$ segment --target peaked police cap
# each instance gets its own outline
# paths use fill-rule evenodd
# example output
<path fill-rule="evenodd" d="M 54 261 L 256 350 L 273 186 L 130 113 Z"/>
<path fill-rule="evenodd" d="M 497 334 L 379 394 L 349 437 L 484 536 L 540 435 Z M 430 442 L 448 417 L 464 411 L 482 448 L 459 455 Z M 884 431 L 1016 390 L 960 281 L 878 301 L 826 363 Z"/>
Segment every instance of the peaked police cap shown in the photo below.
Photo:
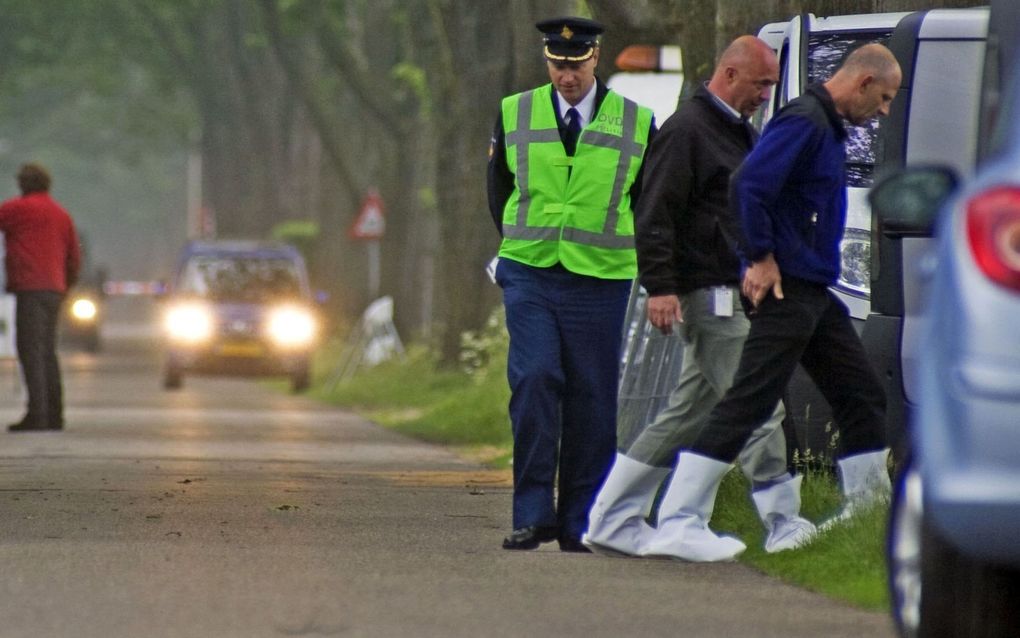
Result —
<path fill-rule="evenodd" d="M 598 45 L 598 37 L 604 30 L 603 25 L 596 21 L 578 17 L 560 17 L 544 20 L 536 23 L 536 28 L 544 35 L 544 53 L 546 58 L 553 62 L 579 62 L 589 59 Z"/>

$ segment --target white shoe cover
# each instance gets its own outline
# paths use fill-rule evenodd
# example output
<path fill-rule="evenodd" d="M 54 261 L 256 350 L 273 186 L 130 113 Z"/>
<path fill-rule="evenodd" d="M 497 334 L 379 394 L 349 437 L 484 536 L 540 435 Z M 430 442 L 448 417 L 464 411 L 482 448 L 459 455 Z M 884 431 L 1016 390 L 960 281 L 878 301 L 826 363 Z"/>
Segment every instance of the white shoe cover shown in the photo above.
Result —
<path fill-rule="evenodd" d="M 609 555 L 638 555 L 645 544 L 656 531 L 644 521 L 659 487 L 669 472 L 669 468 L 662 468 L 644 464 L 617 452 L 615 461 L 602 487 L 596 497 L 589 515 L 588 531 L 582 536 L 582 543 L 594 552 Z"/>
<path fill-rule="evenodd" d="M 736 538 L 716 535 L 708 526 L 714 506 L 715 498 L 722 478 L 730 468 L 730 464 L 689 452 L 681 452 L 678 456 L 677 466 L 659 510 L 659 524 L 654 536 L 642 551 L 642 556 L 665 556 L 693 562 L 707 562 L 730 561 L 746 549 L 746 545 Z"/>
<path fill-rule="evenodd" d="M 752 492 L 752 497 L 760 517 L 768 532 L 765 542 L 765 552 L 772 553 L 797 548 L 810 542 L 817 533 L 815 525 L 799 515 L 801 502 L 800 489 L 803 477 L 799 475 Z"/>
<path fill-rule="evenodd" d="M 887 464 L 889 449 L 878 450 L 846 457 L 837 461 L 840 472 L 844 502 L 841 512 L 819 525 L 819 531 L 827 531 L 837 524 L 852 518 L 861 507 L 865 507 L 882 500 L 889 500 L 891 493 L 891 483 Z"/>

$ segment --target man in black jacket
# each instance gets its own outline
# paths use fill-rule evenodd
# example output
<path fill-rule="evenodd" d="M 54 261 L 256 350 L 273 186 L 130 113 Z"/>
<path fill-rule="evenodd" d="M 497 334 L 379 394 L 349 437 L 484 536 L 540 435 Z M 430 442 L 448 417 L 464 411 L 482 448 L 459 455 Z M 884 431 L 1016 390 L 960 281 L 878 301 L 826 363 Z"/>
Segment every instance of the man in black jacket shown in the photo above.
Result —
<path fill-rule="evenodd" d="M 683 372 L 667 406 L 624 453 L 619 453 L 590 514 L 585 543 L 593 550 L 638 555 L 653 530 L 644 521 L 649 505 L 682 446 L 689 444 L 704 424 L 709 412 L 732 382 L 749 325 L 739 303 L 740 262 L 733 249 L 741 227 L 728 208 L 729 175 L 742 163 L 758 136 L 747 120 L 767 99 L 778 78 L 778 63 L 772 49 L 760 39 L 744 35 L 733 42 L 723 53 L 711 79 L 665 123 L 650 147 L 636 224 L 636 238 L 641 284 L 648 293 L 647 310 L 649 321 L 667 335 L 679 323 L 685 343 Z M 799 516 L 799 479 L 787 471 L 785 438 L 780 426 L 784 414 L 781 404 L 767 423 L 759 428 L 740 455 L 740 465 L 753 485 L 753 498 L 768 532 L 765 548 L 769 553 L 795 547 L 814 535 L 814 525 Z"/>

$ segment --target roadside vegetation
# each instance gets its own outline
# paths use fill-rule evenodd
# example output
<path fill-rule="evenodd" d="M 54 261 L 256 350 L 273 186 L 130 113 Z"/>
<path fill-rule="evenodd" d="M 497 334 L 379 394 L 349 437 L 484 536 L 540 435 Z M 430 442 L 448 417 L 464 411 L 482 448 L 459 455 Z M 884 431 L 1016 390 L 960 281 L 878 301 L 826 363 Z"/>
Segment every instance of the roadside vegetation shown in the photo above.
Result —
<path fill-rule="evenodd" d="M 320 381 L 310 393 L 318 399 L 353 410 L 375 422 L 415 438 L 448 445 L 462 455 L 498 469 L 510 469 L 511 436 L 507 412 L 509 393 L 505 373 L 506 338 L 499 320 L 492 320 L 482 331 L 464 336 L 460 370 L 442 370 L 434 353 L 423 346 L 410 347 L 406 357 L 363 368 L 349 378 L 338 381 L 328 373 L 340 346 L 322 352 Z M 734 534 L 749 546 L 739 560 L 775 577 L 866 609 L 888 611 L 885 575 L 884 547 L 887 507 L 876 507 L 819 537 L 807 548 L 770 555 L 763 551 L 764 531 L 750 499 L 747 484 L 741 472 L 731 471 L 721 486 L 712 523 L 716 532 Z M 819 458 L 803 463 L 802 514 L 812 521 L 820 521 L 838 510 L 841 501 L 838 486 L 832 474 L 819 469 Z"/>

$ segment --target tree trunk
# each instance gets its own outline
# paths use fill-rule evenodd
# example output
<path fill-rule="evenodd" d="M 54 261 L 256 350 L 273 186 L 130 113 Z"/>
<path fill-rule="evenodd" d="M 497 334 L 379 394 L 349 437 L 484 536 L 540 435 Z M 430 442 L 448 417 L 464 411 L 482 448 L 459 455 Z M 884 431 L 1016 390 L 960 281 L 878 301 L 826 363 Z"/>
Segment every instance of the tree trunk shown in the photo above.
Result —
<path fill-rule="evenodd" d="M 489 0 L 466 3 L 444 0 L 429 0 L 427 7 L 430 31 L 425 42 L 428 74 L 433 97 L 430 112 L 434 114 L 434 129 L 437 133 L 436 194 L 439 224 L 439 245 L 437 307 L 441 331 L 439 339 L 441 361 L 447 365 L 456 365 L 459 358 L 461 331 L 481 326 L 494 302 L 495 292 L 485 278 L 483 267 L 496 250 L 496 241 L 486 212 L 484 152 L 491 132 L 492 118 L 478 107 L 489 104 L 502 87 L 499 80 L 505 76 L 504 61 L 490 57 L 489 50 L 507 50 L 509 34 L 505 27 L 508 7 L 501 1 Z M 471 64 L 461 64 L 462 59 L 476 60 Z"/>

